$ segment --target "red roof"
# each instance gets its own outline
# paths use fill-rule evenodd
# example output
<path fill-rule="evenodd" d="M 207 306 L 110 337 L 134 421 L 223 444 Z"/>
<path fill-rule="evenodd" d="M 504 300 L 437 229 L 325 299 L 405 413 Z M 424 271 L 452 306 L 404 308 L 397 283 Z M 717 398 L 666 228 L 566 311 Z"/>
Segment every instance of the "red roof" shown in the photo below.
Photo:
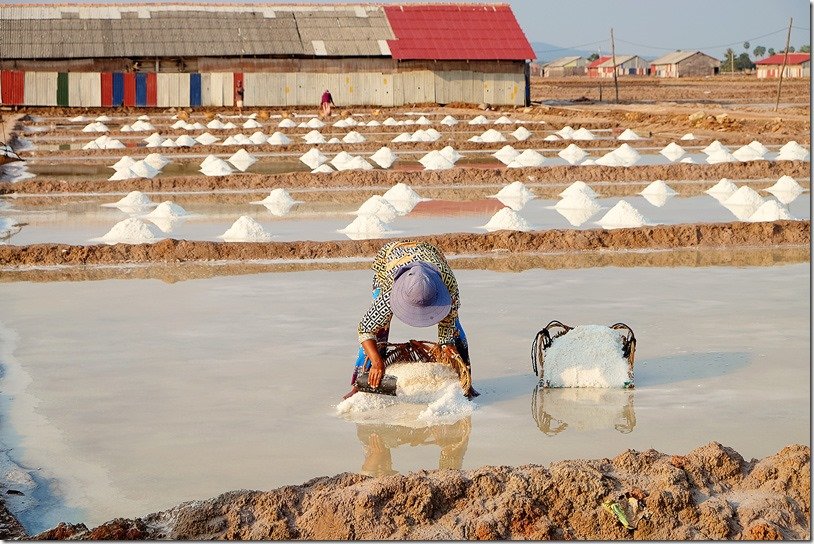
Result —
<path fill-rule="evenodd" d="M 810 53 L 788 53 L 787 65 L 796 65 L 810 60 Z M 779 53 L 756 62 L 757 65 L 782 65 L 783 63 L 784 53 Z"/>
<path fill-rule="evenodd" d="M 402 60 L 413 59 L 448 60 L 530 60 L 536 58 L 533 50 L 509 6 L 504 4 L 486 5 L 467 4 L 414 5 L 387 5 L 383 7 L 396 39 L 387 41 L 393 58 Z"/>
<path fill-rule="evenodd" d="M 611 56 L 602 56 L 604 57 L 600 57 L 594 61 L 593 61 L 587 65 L 587 68 L 595 68 L 612 58 Z"/>

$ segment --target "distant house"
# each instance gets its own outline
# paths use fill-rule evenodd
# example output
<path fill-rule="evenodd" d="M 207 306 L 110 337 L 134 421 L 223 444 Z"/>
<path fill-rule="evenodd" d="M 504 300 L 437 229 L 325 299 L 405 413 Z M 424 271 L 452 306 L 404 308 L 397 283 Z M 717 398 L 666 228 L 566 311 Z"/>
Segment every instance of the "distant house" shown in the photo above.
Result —
<path fill-rule="evenodd" d="M 700 77 L 714 75 L 718 74 L 720 69 L 721 61 L 711 56 L 699 51 L 675 51 L 659 58 L 651 62 L 650 69 L 650 74 L 659 77 Z"/>
<path fill-rule="evenodd" d="M 783 76 L 785 78 L 805 78 L 810 77 L 810 53 L 789 53 L 787 57 L 785 70 Z M 784 61 L 784 53 L 779 53 L 756 62 L 758 78 L 776 78 L 780 76 L 780 72 Z"/>
<path fill-rule="evenodd" d="M 586 71 L 587 60 L 583 57 L 579 56 L 567 56 L 553 61 L 543 66 L 543 77 L 550 77 L 579 76 L 585 75 Z"/>
<path fill-rule="evenodd" d="M 587 73 L 589 77 L 613 77 L 615 69 L 617 76 L 632 75 L 646 75 L 647 71 L 647 62 L 635 55 L 617 55 L 615 67 L 611 56 L 605 56 L 598 59 L 587 65 Z"/>

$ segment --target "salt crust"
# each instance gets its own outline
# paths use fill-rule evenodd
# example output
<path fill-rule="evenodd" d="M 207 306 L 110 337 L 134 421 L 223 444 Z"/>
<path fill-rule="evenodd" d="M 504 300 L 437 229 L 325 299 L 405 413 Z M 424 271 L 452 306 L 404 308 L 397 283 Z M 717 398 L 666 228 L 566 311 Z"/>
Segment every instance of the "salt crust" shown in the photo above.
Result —
<path fill-rule="evenodd" d="M 622 337 L 620 333 L 606 326 L 596 325 L 582 325 L 574 328 L 565 334 L 554 339 L 550 347 L 546 349 L 545 354 L 542 379 L 552 387 L 577 387 L 622 388 L 628 380 L 628 362 L 622 355 Z"/>

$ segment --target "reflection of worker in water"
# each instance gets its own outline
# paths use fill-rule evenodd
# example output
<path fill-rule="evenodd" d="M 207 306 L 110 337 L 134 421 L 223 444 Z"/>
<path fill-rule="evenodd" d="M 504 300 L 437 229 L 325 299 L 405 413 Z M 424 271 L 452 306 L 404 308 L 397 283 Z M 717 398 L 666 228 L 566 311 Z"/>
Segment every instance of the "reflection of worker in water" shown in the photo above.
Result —
<path fill-rule="evenodd" d="M 427 242 L 395 241 L 385 244 L 379 251 L 372 266 L 374 270 L 372 304 L 362 318 L 358 328 L 360 347 L 352 380 L 355 384 L 357 373 L 370 369 L 368 383 L 374 388 L 378 386 L 384 374 L 383 352 L 388 341 L 391 321 L 393 314 L 408 325 L 415 327 L 427 327 L 438 324 L 438 342 L 442 347 L 442 356 L 459 355 L 468 370 L 470 366 L 467 340 L 458 318 L 459 296 L 457 281 L 442 252 L 435 246 Z M 471 386 L 466 393 L 469 398 L 479 395 Z M 357 392 L 356 385 L 344 398 Z"/>
<path fill-rule="evenodd" d="M 357 424 L 357 435 L 363 447 L 365 455 L 361 470 L 363 474 L 374 476 L 382 476 L 396 473 L 392 466 L 392 455 L 391 450 L 405 444 L 412 446 L 437 445 L 441 447 L 438 469 L 460 469 L 467 449 L 471 428 L 471 417 L 465 417 L 451 424 L 445 424 L 416 428 L 398 425 L 378 424 Z"/>

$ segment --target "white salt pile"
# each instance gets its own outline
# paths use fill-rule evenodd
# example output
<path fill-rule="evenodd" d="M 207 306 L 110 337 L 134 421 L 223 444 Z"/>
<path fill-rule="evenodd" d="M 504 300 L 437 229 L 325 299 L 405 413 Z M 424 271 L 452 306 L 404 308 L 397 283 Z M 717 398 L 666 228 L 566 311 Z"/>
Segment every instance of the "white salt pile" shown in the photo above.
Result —
<path fill-rule="evenodd" d="M 210 129 L 223 129 L 224 125 L 219 119 L 215 118 L 216 119 L 212 119 L 209 123 L 207 123 L 206 127 Z M 178 122 L 171 126 L 174 128 L 179 128 L 179 126 L 175 126 L 179 124 Z"/>
<path fill-rule="evenodd" d="M 763 155 L 756 149 L 749 145 L 744 145 L 731 154 L 735 157 L 735 158 L 742 162 L 752 161 L 759 160 L 765 160 Z"/>
<path fill-rule="evenodd" d="M 673 189 L 666 184 L 663 180 L 656 180 L 651 183 L 643 190 L 638 194 L 645 195 L 674 195 L 677 193 Z"/>
<path fill-rule="evenodd" d="M 591 140 L 595 140 L 595 135 L 589 130 L 583 127 L 573 132 L 570 139 L 577 140 L 584 140 L 586 141 Z"/>
<path fill-rule="evenodd" d="M 313 174 L 330 174 L 334 172 L 334 170 L 330 166 L 326 164 L 323 164 L 311 170 L 312 175 Z"/>
<path fill-rule="evenodd" d="M 374 119 L 375 120 L 371 120 L 366 123 L 365 126 L 372 127 L 380 126 L 382 124 L 378 122 L 378 121 Z"/>
<path fill-rule="evenodd" d="M 488 124 L 488 120 L 485 116 L 481 115 L 479 115 L 469 121 L 468 124 L 473 125 L 477 125 Z"/>
<path fill-rule="evenodd" d="M 324 123 L 317 118 L 313 117 L 315 118 L 312 118 L 306 123 L 307 127 L 312 128 L 321 128 L 325 126 L 325 123 Z"/>
<path fill-rule="evenodd" d="M 293 128 L 297 126 L 296 122 L 295 122 L 287 118 L 282 120 L 278 123 L 278 127 L 281 128 Z"/>
<path fill-rule="evenodd" d="M 789 213 L 787 209 L 775 200 L 768 200 L 762 204 L 748 217 L 747 221 L 752 222 L 768 222 L 780 220 L 795 220 Z"/>
<path fill-rule="evenodd" d="M 80 115 L 69 119 L 70 122 L 79 123 L 83 122 L 87 122 L 89 119 L 85 117 Z"/>
<path fill-rule="evenodd" d="M 112 120 L 112 118 L 108 116 L 103 114 L 94 119 L 96 120 L 94 121 L 101 122 L 107 122 Z"/>
<path fill-rule="evenodd" d="M 291 196 L 287 190 L 283 188 L 277 188 L 272 190 L 267 197 L 260 201 L 254 201 L 250 204 L 289 204 L 293 205 L 297 202 Z"/>
<path fill-rule="evenodd" d="M 447 146 L 439 151 L 446 159 L 454 164 L 455 163 L 462 158 L 462 155 L 456 151 L 453 147 Z"/>
<path fill-rule="evenodd" d="M 178 147 L 176 143 L 170 138 L 168 138 L 161 142 L 160 147 Z"/>
<path fill-rule="evenodd" d="M 125 146 L 120 140 L 111 138 L 106 135 L 103 135 L 86 144 L 82 148 L 83 150 L 98 149 L 123 149 Z"/>
<path fill-rule="evenodd" d="M 519 141 L 524 141 L 531 137 L 532 132 L 527 129 L 523 126 L 521 126 L 511 133 L 511 137 L 512 136 Z"/>
<path fill-rule="evenodd" d="M 329 163 L 339 170 L 342 170 L 344 165 L 352 160 L 354 156 L 344 151 L 339 152 Z"/>
<path fill-rule="evenodd" d="M 245 128 L 249 129 L 254 128 L 260 128 L 262 125 L 254 119 L 252 118 L 253 119 L 249 119 L 243 123 L 242 127 Z"/>
<path fill-rule="evenodd" d="M 338 138 L 336 137 L 332 137 L 325 143 L 330 144 L 339 144 L 344 142 Z"/>
<path fill-rule="evenodd" d="M 589 216 L 594 214 L 600 210 L 601 206 L 592 198 L 589 195 L 579 191 L 575 191 L 575 192 L 568 194 L 554 205 L 554 209 L 558 211 L 565 210 L 582 210 L 587 212 L 591 212 Z"/>
<path fill-rule="evenodd" d="M 98 122 L 93 122 L 85 126 L 82 130 L 82 132 L 105 132 L 110 131 L 108 127 L 102 123 L 97 121 Z"/>
<path fill-rule="evenodd" d="M 153 210 L 149 213 L 143 216 L 144 218 L 151 219 L 157 218 L 172 219 L 184 217 L 190 215 L 183 207 L 171 201 L 165 201 L 161 203 Z"/>
<path fill-rule="evenodd" d="M 515 181 L 505 186 L 493 196 L 509 207 L 516 211 L 522 208 L 526 203 L 535 198 L 534 194 L 522 181 Z M 510 205 L 506 203 L 507 201 L 515 205 Z"/>
<path fill-rule="evenodd" d="M 619 228 L 627 228 L 640 227 L 648 222 L 638 210 L 637 210 L 625 200 L 621 200 L 613 207 L 601 218 L 596 222 L 603 228 L 607 230 Z"/>
<path fill-rule="evenodd" d="M 521 154 L 510 145 L 505 145 L 505 146 L 493 154 L 493 156 L 503 163 L 508 164 Z"/>
<path fill-rule="evenodd" d="M 264 242 L 271 241 L 273 237 L 262 225 L 252 218 L 248 216 L 240 216 L 227 231 L 217 237 L 229 242 Z"/>
<path fill-rule="evenodd" d="M 131 131 L 137 132 L 150 131 L 155 130 L 155 127 L 150 123 L 146 121 L 142 120 L 138 120 L 131 125 Z"/>
<path fill-rule="evenodd" d="M 398 135 L 390 141 L 396 143 L 412 142 L 412 137 L 413 135 L 410 133 L 405 132 Z"/>
<path fill-rule="evenodd" d="M 97 241 L 109 244 L 115 244 L 120 243 L 129 244 L 152 243 L 158 240 L 163 236 L 160 230 L 155 226 L 136 218 L 128 218 L 114 225 L 109 232 L 102 237 L 89 240 L 93 242 Z"/>
<path fill-rule="evenodd" d="M 566 126 L 555 132 L 556 135 L 563 139 L 571 139 L 575 131 L 571 126 L 567 125 Z"/>
<path fill-rule="evenodd" d="M 392 204 L 382 197 L 378 195 L 374 195 L 364 202 L 355 213 L 357 215 L 373 215 L 379 218 L 384 223 L 389 223 L 396 219 L 399 214 Z"/>
<path fill-rule="evenodd" d="M 158 170 L 160 170 L 164 167 L 171 162 L 171 161 L 159 153 L 150 153 L 142 160 L 147 164 Z"/>
<path fill-rule="evenodd" d="M 494 124 L 513 124 L 512 120 L 505 116 L 500 117 L 494 121 Z"/>
<path fill-rule="evenodd" d="M 313 130 L 301 137 L 307 142 L 305 143 L 312 144 L 326 143 L 325 137 L 317 130 Z"/>
<path fill-rule="evenodd" d="M 122 132 L 131 132 L 132 130 L 132 129 L 131 125 L 125 124 L 126 125 L 122 125 L 119 130 Z"/>
<path fill-rule="evenodd" d="M 527 231 L 531 230 L 531 227 L 525 219 L 521 217 L 518 213 L 509 207 L 504 207 L 493 215 L 487 223 L 481 227 L 491 232 L 500 230 Z"/>
<path fill-rule="evenodd" d="M 382 147 L 371 155 L 370 159 L 380 166 L 382 168 L 386 169 L 391 167 L 394 162 L 398 159 L 398 156 L 391 150 L 387 147 Z"/>
<path fill-rule="evenodd" d="M 691 133 L 687 133 L 681 137 L 680 140 L 694 140 L 697 138 Z"/>
<path fill-rule="evenodd" d="M 458 120 L 450 115 L 446 115 L 440 122 L 440 124 L 447 126 L 452 126 L 457 124 Z"/>
<path fill-rule="evenodd" d="M 175 129 L 187 129 L 191 126 L 184 120 L 178 120 L 173 124 L 172 124 L 170 128 Z M 213 128 L 215 127 L 211 127 L 209 128 Z"/>
<path fill-rule="evenodd" d="M 625 166 L 624 161 L 616 154 L 614 149 L 614 151 L 609 152 L 597 159 L 596 158 L 595 164 L 605 166 L 616 167 Z"/>
<path fill-rule="evenodd" d="M 562 139 L 558 135 L 554 134 L 551 134 L 544 137 L 544 141 L 558 141 Z"/>
<path fill-rule="evenodd" d="M 125 156 L 121 157 L 118 161 L 109 167 L 117 171 L 119 170 L 128 169 L 137 162 L 129 156 L 125 155 Z"/>
<path fill-rule="evenodd" d="M 531 149 L 526 149 L 512 160 L 507 166 L 510 168 L 533 167 L 539 167 L 546 161 L 543 155 L 536 151 Z"/>
<path fill-rule="evenodd" d="M 354 219 L 351 223 L 344 228 L 337 231 L 338 232 L 344 234 L 352 239 L 361 239 L 376 238 L 390 232 L 385 223 L 378 217 L 374 215 L 369 215 L 360 215 Z"/>
<path fill-rule="evenodd" d="M 705 191 L 708 195 L 720 196 L 724 200 L 736 192 L 738 188 L 732 181 L 726 178 L 722 178 L 719 182 Z"/>
<path fill-rule="evenodd" d="M 621 333 L 607 326 L 595 325 L 582 325 L 573 328 L 569 332 L 554 339 L 545 352 L 545 363 L 542 380 L 552 387 L 586 387 L 623 388 L 629 380 L 628 373 L 628 363 L 622 354 L 623 343 Z"/>
<path fill-rule="evenodd" d="M 416 120 L 416 124 L 421 125 L 430 125 L 433 123 L 423 115 Z"/>
<path fill-rule="evenodd" d="M 178 137 L 175 141 L 176 145 L 180 147 L 191 147 L 199 143 L 195 139 L 188 135 L 183 135 Z"/>
<path fill-rule="evenodd" d="M 795 195 L 792 200 L 804 192 L 806 190 L 791 177 L 787 175 L 783 175 L 775 184 L 763 190 L 770 193 L 777 197 L 779 195 Z M 786 204 L 789 202 L 783 202 L 783 199 L 778 198 L 782 203 Z"/>
<path fill-rule="evenodd" d="M 164 140 L 164 139 L 159 133 L 155 132 L 143 140 L 144 142 L 148 144 L 147 147 L 156 146 L 160 145 Z"/>
<path fill-rule="evenodd" d="M 482 142 L 486 143 L 490 143 L 503 142 L 507 139 L 498 131 L 494 129 L 489 129 L 480 135 Z"/>
<path fill-rule="evenodd" d="M 425 170 L 444 170 L 453 168 L 455 164 L 450 161 L 442 154 L 438 150 L 433 150 L 422 157 L 419 161 L 425 168 Z"/>
<path fill-rule="evenodd" d="M 215 162 L 219 159 L 215 155 L 209 154 L 200 164 L 200 168 L 204 168 L 205 167 L 209 164 L 213 162 Z"/>
<path fill-rule="evenodd" d="M 260 131 L 256 131 L 249 137 L 249 141 L 256 145 L 261 145 L 267 143 L 268 137 L 264 133 Z"/>
<path fill-rule="evenodd" d="M 409 213 L 422 199 L 409 185 L 399 182 L 384 193 L 383 198 L 386 200 L 402 215 Z"/>
<path fill-rule="evenodd" d="M 565 160 L 573 165 L 576 164 L 588 156 L 588 153 L 583 150 L 576 145 L 572 143 L 564 149 L 558 152 L 558 156 Z"/>
<path fill-rule="evenodd" d="M 205 175 L 215 177 L 228 175 L 234 173 L 234 171 L 230 165 L 225 161 L 219 158 L 214 158 L 199 170 Z"/>
<path fill-rule="evenodd" d="M 361 156 L 353 156 L 350 160 L 343 164 L 341 168 L 336 168 L 339 170 L 372 170 L 374 167 Z"/>
<path fill-rule="evenodd" d="M 155 168 L 143 160 L 138 161 L 130 167 L 130 171 L 140 178 L 152 179 L 154 177 L 159 173 L 159 170 Z"/>
<path fill-rule="evenodd" d="M 352 143 L 352 144 L 365 142 L 367 140 L 359 132 L 355 131 L 349 131 L 341 140 L 346 143 Z"/>
<path fill-rule="evenodd" d="M 132 171 L 130 166 L 125 168 L 118 169 L 107 179 L 110 181 L 115 181 L 133 179 L 140 177 L 133 172 Z"/>
<path fill-rule="evenodd" d="M 756 151 L 762 156 L 764 156 L 769 153 L 769 149 L 764 145 L 760 141 L 754 140 L 747 145 Z"/>
<path fill-rule="evenodd" d="M 691 164 L 697 164 L 697 163 L 693 158 L 688 156 L 688 157 L 683 158 L 679 161 L 682 163 Z"/>
<path fill-rule="evenodd" d="M 252 141 L 247 137 L 243 134 L 237 134 L 233 136 L 234 142 L 237 145 L 251 145 Z"/>
<path fill-rule="evenodd" d="M 635 149 L 628 144 L 624 142 L 620 147 L 613 151 L 614 155 L 619 158 L 623 166 L 631 166 L 638 162 L 641 156 Z"/>
<path fill-rule="evenodd" d="M 731 162 L 737 162 L 738 160 L 732 153 L 725 149 L 720 149 L 712 152 L 706 157 L 706 162 L 710 164 L 715 164 Z"/>
<path fill-rule="evenodd" d="M 204 133 L 200 135 L 195 137 L 195 140 L 199 143 L 203 145 L 210 145 L 215 142 L 220 140 L 220 138 L 213 135 L 208 132 L 204 132 Z"/>
<path fill-rule="evenodd" d="M 644 139 L 631 129 L 627 129 L 621 133 L 617 138 L 617 140 L 627 141 L 638 140 Z"/>
<path fill-rule="evenodd" d="M 775 159 L 776 160 L 809 160 L 810 156 L 809 151 L 795 141 L 791 141 L 781 147 L 779 153 Z"/>
<path fill-rule="evenodd" d="M 246 150 L 241 148 L 226 160 L 242 172 L 244 172 L 252 165 L 257 162 L 257 158 L 248 153 Z"/>
<path fill-rule="evenodd" d="M 298 159 L 311 169 L 315 169 L 324 163 L 328 160 L 326 156 L 320 152 L 318 148 L 312 148 Z"/>
<path fill-rule="evenodd" d="M 272 135 L 268 137 L 267 142 L 272 145 L 289 145 L 292 141 L 291 139 L 281 132 L 277 131 L 272 134 Z"/>
<path fill-rule="evenodd" d="M 680 159 L 686 155 L 684 148 L 674 142 L 672 142 L 664 147 L 659 153 L 666 157 L 666 158 L 672 162 L 674 162 Z"/>
<path fill-rule="evenodd" d="M 222 125 L 223 130 L 224 129 L 234 129 L 238 127 L 234 124 L 235 123 L 230 122 L 228 122 Z"/>
<path fill-rule="evenodd" d="M 579 193 L 587 195 L 590 199 L 596 198 L 597 195 L 592 188 L 583 181 L 575 181 L 559 194 L 560 197 L 565 198 L 573 194 Z"/>
<path fill-rule="evenodd" d="M 730 150 L 719 141 L 715 140 L 701 151 L 705 154 L 710 155 L 721 151 L 730 152 Z"/>
<path fill-rule="evenodd" d="M 388 117 L 384 122 L 383 120 L 382 125 L 387 126 L 397 126 L 400 124 L 394 118 L 390 117 Z"/>
<path fill-rule="evenodd" d="M 139 210 L 155 206 L 148 196 L 139 191 L 132 191 L 115 203 L 110 203 L 100 204 L 104 207 L 113 207 L 130 209 L 135 210 Z"/>
<path fill-rule="evenodd" d="M 737 189 L 737 190 L 728 198 L 722 203 L 726 206 L 734 206 L 753 207 L 756 209 L 764 202 L 763 198 L 754 190 L 750 187 L 745 185 Z"/>

